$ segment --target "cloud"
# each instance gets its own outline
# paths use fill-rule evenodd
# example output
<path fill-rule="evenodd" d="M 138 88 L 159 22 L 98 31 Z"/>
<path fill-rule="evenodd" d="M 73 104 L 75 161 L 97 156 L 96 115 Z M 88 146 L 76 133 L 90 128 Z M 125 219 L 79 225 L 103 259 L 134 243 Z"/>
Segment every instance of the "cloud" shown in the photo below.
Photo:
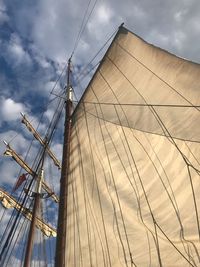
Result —
<path fill-rule="evenodd" d="M 32 53 L 32 56 L 35 61 L 43 68 L 50 68 L 51 66 L 51 64 L 44 55 L 45 54 L 42 54 L 40 50 L 38 48 L 33 42 L 29 47 Z"/>
<path fill-rule="evenodd" d="M 0 100 L 0 107 L 1 119 L 8 121 L 12 121 L 17 119 L 19 118 L 19 114 L 20 112 L 24 113 L 28 110 L 27 109 L 24 104 L 15 102 L 13 99 L 9 98 L 5 99 L 3 96 Z"/>
<path fill-rule="evenodd" d="M 4 0 L 0 0 L 0 25 L 3 24 L 3 23 L 8 21 L 9 19 L 8 15 L 7 14 L 7 10 L 5 5 L 3 1 Z"/>
<path fill-rule="evenodd" d="M 28 52 L 24 49 L 20 38 L 17 34 L 13 33 L 10 38 L 7 48 L 7 57 L 8 57 L 10 61 L 12 61 L 14 65 L 25 64 L 31 64 L 31 58 Z"/>
<path fill-rule="evenodd" d="M 101 30 L 103 26 L 104 27 L 110 24 L 113 16 L 114 15 L 112 10 L 109 6 L 104 3 L 99 6 L 97 6 L 96 11 L 93 15 L 91 19 L 88 23 L 87 29 L 88 27 L 89 34 L 95 36 L 96 41 L 97 40 L 101 40 L 103 36 L 104 32 Z"/>

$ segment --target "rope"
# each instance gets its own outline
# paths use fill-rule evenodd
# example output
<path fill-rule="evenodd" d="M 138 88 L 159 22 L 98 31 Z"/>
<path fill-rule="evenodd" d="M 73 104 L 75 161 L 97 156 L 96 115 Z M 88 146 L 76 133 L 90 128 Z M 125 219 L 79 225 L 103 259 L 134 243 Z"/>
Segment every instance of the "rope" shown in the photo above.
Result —
<path fill-rule="evenodd" d="M 88 104 L 92 104 L 96 105 L 97 104 L 103 105 L 120 106 L 128 106 L 145 107 L 164 107 L 181 108 L 200 108 L 200 105 L 183 105 L 173 104 L 175 105 L 169 104 L 152 104 L 144 103 L 146 104 L 140 103 L 119 103 L 103 102 L 86 101 L 82 101 L 82 103 Z M 79 101 L 75 101 L 73 102 L 77 102 Z"/>
<path fill-rule="evenodd" d="M 75 83 L 81 82 L 79 81 L 82 80 L 95 68 L 96 68 L 96 66 L 101 62 L 97 62 L 88 72 L 87 70 L 88 68 L 97 57 L 103 50 L 108 44 L 110 41 L 114 36 L 118 30 L 115 30 L 106 41 L 103 45 L 92 58 L 83 68 L 80 72 L 75 81 Z M 84 72 L 87 71 L 86 73 Z"/>
<path fill-rule="evenodd" d="M 77 48 L 78 44 L 78 43 L 80 40 L 81 36 L 81 32 L 82 32 L 84 27 L 84 23 L 86 16 L 88 12 L 91 1 L 91 0 L 88 2 L 88 4 L 83 17 L 81 27 L 80 25 L 80 29 L 79 31 L 74 45 L 74 49 L 73 49 L 71 57 L 72 57 L 74 53 L 76 48 Z"/>
<path fill-rule="evenodd" d="M 77 38 L 75 42 L 74 48 L 73 50 L 70 58 L 72 58 L 74 54 L 76 49 L 77 49 L 79 43 L 82 35 L 85 30 L 85 29 L 90 18 L 94 10 L 98 0 L 95 1 L 93 6 L 90 12 L 86 21 L 85 20 L 86 18 L 86 16 L 88 12 L 91 1 L 92 0 L 90 0 L 88 4 L 85 12 L 84 15 L 81 26 L 79 32 L 77 36 Z M 84 24 L 84 20 L 85 22 Z"/>

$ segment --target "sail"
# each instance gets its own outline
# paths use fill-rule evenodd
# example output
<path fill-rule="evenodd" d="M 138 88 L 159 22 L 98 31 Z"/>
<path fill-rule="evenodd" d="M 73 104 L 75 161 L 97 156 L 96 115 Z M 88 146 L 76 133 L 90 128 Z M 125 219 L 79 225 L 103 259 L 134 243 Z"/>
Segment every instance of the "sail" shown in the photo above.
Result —
<path fill-rule="evenodd" d="M 140 267 L 147 266 L 199 266 L 200 262 L 200 215 L 200 144 L 200 66 L 196 64 L 177 57 L 146 42 L 126 29 L 121 27 L 86 90 L 72 117 L 72 127 L 70 151 L 70 164 L 68 188 L 68 207 L 65 259 L 65 266 L 136 266 Z"/>

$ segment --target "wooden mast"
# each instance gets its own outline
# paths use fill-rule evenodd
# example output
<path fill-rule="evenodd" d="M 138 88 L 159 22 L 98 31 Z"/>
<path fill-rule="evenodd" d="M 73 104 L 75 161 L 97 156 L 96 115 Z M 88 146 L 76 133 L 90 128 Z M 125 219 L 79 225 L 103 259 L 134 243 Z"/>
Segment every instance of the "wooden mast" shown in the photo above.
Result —
<path fill-rule="evenodd" d="M 39 206 L 41 192 L 41 188 L 43 177 L 43 170 L 41 167 L 41 171 L 37 179 L 37 185 L 35 197 L 34 204 L 33 208 L 32 219 L 31 223 L 28 237 L 28 241 L 26 249 L 24 264 L 23 266 L 26 267 L 30 267 L 31 264 L 30 264 L 33 247 L 33 244 L 35 229 L 37 217 L 37 213 Z"/>
<path fill-rule="evenodd" d="M 67 207 L 68 185 L 68 179 L 69 161 L 70 143 L 71 125 L 72 103 L 72 89 L 70 83 L 70 70 L 71 60 L 70 58 L 68 62 L 67 77 L 66 96 L 67 96 L 66 100 L 65 115 L 65 122 L 64 137 L 63 152 L 62 165 L 60 185 L 60 197 L 58 217 L 57 234 L 56 252 L 55 259 L 55 267 L 64 267 L 65 265 L 65 254 L 67 245 L 66 242 L 67 217 Z"/>

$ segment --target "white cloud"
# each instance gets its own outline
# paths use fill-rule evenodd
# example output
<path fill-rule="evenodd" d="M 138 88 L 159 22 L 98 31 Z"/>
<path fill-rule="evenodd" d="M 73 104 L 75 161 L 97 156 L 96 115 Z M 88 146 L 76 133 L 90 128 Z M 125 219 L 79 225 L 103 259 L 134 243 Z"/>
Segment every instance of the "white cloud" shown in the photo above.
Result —
<path fill-rule="evenodd" d="M 19 114 L 20 112 L 24 113 L 28 110 L 27 109 L 24 104 L 15 102 L 13 99 L 9 98 L 6 99 L 2 97 L 0 100 L 0 110 L 2 119 L 8 121 L 12 121 L 17 119 L 21 116 Z"/>
<path fill-rule="evenodd" d="M 7 49 L 7 55 L 12 61 L 14 65 L 18 65 L 22 63 L 25 64 L 30 64 L 31 62 L 31 58 L 28 52 L 24 50 L 20 37 L 16 34 L 12 34 L 9 41 Z"/>
<path fill-rule="evenodd" d="M 9 20 L 9 18 L 7 14 L 7 10 L 3 0 L 0 0 L 0 25 L 5 22 Z"/>
<path fill-rule="evenodd" d="M 52 121 L 50 120 L 52 119 L 54 114 L 54 110 L 50 109 L 48 109 L 44 114 L 45 118 L 49 119 L 48 120 L 48 121 Z"/>
<path fill-rule="evenodd" d="M 102 30 L 105 26 L 105 24 L 108 32 L 110 27 L 111 28 L 112 28 L 112 24 L 111 21 L 114 15 L 112 10 L 109 6 L 104 3 L 97 7 L 96 10 L 88 23 L 88 25 L 87 27 L 89 32 L 91 36 L 95 37 L 96 40 L 102 40 L 105 33 L 106 32 Z M 109 25 L 111 26 L 108 26 Z"/>
<path fill-rule="evenodd" d="M 103 24 L 109 23 L 113 15 L 113 13 L 111 9 L 107 6 L 105 5 L 101 5 L 97 10 L 96 15 L 97 13 L 97 18 L 100 23 L 105 23 Z"/>
<path fill-rule="evenodd" d="M 41 52 L 35 44 L 31 44 L 30 47 L 32 54 L 33 57 L 36 62 L 43 68 L 47 68 L 51 67 L 51 64 L 50 63 L 46 58 Z"/>
<path fill-rule="evenodd" d="M 8 159 L 6 160 L 4 160 L 4 164 L 2 164 L 1 169 L 1 185 L 4 184 L 10 185 L 10 187 L 13 187 L 15 183 L 19 173 L 20 169 L 20 167 L 17 167 L 15 162 Z"/>
<path fill-rule="evenodd" d="M 183 20 L 185 15 L 186 15 L 187 11 L 185 10 L 181 10 L 177 11 L 174 15 L 174 17 L 175 21 L 179 22 L 183 22 L 181 21 Z"/>
<path fill-rule="evenodd" d="M 12 146 L 12 148 L 16 150 L 16 152 L 20 154 L 21 155 L 25 156 L 27 150 L 30 144 L 29 145 L 30 141 L 22 134 L 22 132 L 15 130 L 11 130 L 0 134 L 0 155 L 2 155 L 5 150 L 5 144 L 3 144 L 3 142 L 4 140 Z M 15 164 L 15 168 L 17 165 L 17 163 L 12 160 Z"/>

